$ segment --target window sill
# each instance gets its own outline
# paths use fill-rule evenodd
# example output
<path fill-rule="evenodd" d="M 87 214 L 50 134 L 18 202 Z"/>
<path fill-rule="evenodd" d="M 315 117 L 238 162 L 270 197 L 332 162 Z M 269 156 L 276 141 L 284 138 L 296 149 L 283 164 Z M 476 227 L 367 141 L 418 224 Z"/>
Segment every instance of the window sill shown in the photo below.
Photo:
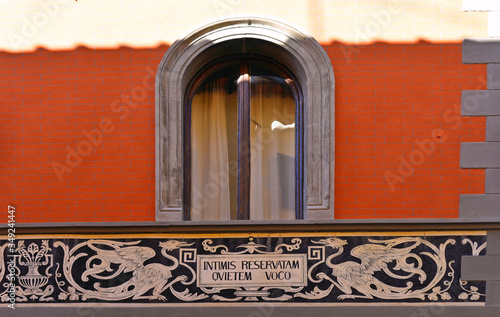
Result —
<path fill-rule="evenodd" d="M 146 233 L 258 233 L 287 232 L 329 232 L 336 231 L 341 232 L 352 231 L 407 231 L 452 230 L 500 230 L 500 218 L 466 219 L 462 218 L 436 219 L 405 218 L 403 219 L 354 219 L 332 220 L 303 220 L 281 221 L 254 221 L 250 220 L 193 222 L 182 221 L 176 222 L 109 222 L 93 223 L 85 222 L 63 223 L 16 223 L 16 234 L 38 234 L 47 233 L 76 234 L 89 233 L 104 234 L 135 233 L 139 234 Z M 0 234 L 6 234 L 9 227 L 5 224 L 0 224 Z"/>

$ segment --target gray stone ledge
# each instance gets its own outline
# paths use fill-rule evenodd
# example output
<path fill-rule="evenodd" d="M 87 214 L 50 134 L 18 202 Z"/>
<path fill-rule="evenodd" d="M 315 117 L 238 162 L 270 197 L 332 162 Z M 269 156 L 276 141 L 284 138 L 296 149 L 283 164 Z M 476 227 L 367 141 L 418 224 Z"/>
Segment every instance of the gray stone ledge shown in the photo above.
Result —
<path fill-rule="evenodd" d="M 493 116 L 491 117 L 487 117 L 486 122 L 486 141 L 500 141 L 500 116 Z"/>
<path fill-rule="evenodd" d="M 500 64 L 488 64 L 487 69 L 487 85 L 488 89 L 500 89 Z"/>
<path fill-rule="evenodd" d="M 0 316 L 19 317 L 33 316 L 42 317 L 72 317 L 76 316 L 119 317 L 145 316 L 152 317 L 204 317 L 221 316 L 244 317 L 288 317 L 292 316 L 297 317 L 325 316 L 374 317 L 390 316 L 395 317 L 428 316 L 453 317 L 469 317 L 473 316 L 490 317 L 498 317 L 500 313 L 500 306 L 449 305 L 445 304 L 423 305 L 406 305 L 398 303 L 392 306 L 386 305 L 354 304 L 342 303 L 335 306 L 316 304 L 292 305 L 288 303 L 284 305 L 275 305 L 267 303 L 254 303 L 250 305 L 229 304 L 225 307 L 195 305 L 184 307 L 165 305 L 155 305 L 145 304 L 134 307 L 126 307 L 126 303 L 115 307 L 98 306 L 94 308 L 90 306 L 77 308 L 78 307 L 28 307 L 17 305 L 15 310 L 7 308 L 0 308 Z"/>
<path fill-rule="evenodd" d="M 461 107 L 462 115 L 467 116 L 500 116 L 500 90 L 463 90 L 461 97 Z"/>
<path fill-rule="evenodd" d="M 171 223 L 165 222 L 108 222 L 94 223 L 90 222 L 40 223 L 16 223 L 16 233 L 21 234 L 59 233 L 76 234 L 93 233 L 97 234 L 106 233 L 112 234 L 123 233 L 129 234 L 140 233 L 211 233 L 216 232 L 220 233 L 251 232 L 285 232 L 352 231 L 409 230 L 413 231 L 426 230 L 491 230 L 500 229 L 500 214 L 492 217 L 475 218 L 471 217 L 430 219 L 414 218 L 386 219 L 350 219 L 328 220 L 271 221 L 197 222 L 175 222 Z M 0 234 L 6 234 L 8 227 L 7 223 L 0 223 Z"/>
<path fill-rule="evenodd" d="M 500 262 L 500 256 L 462 256 L 462 269 L 461 274 L 462 280 L 467 281 L 500 281 L 500 272 L 499 268 Z"/>
<path fill-rule="evenodd" d="M 500 214 L 500 194 L 481 194 L 477 195 L 460 195 L 459 212 L 459 216 L 466 218 L 498 217 Z"/>
<path fill-rule="evenodd" d="M 473 39 L 463 39 L 462 48 L 462 61 L 464 64 L 479 63 L 500 63 L 500 39 L 480 38 L 475 38 Z"/>
<path fill-rule="evenodd" d="M 463 168 L 500 168 L 500 142 L 472 142 L 468 143 L 461 143 L 460 162 L 460 166 Z"/>
<path fill-rule="evenodd" d="M 485 174 L 485 192 L 488 194 L 499 194 L 500 192 L 500 169 L 486 169 Z"/>

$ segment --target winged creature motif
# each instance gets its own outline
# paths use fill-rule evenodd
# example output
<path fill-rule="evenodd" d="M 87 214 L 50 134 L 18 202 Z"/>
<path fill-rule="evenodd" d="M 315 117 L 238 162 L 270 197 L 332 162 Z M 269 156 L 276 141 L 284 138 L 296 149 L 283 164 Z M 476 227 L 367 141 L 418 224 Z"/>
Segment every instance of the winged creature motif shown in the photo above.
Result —
<path fill-rule="evenodd" d="M 417 274 L 421 284 L 427 279 L 426 273 L 421 269 L 422 265 L 422 259 L 417 255 L 410 252 L 421 243 L 421 239 L 417 237 L 408 237 L 381 241 L 369 239 L 371 243 L 360 245 L 352 249 L 351 255 L 361 260 L 361 263 L 353 261 L 347 261 L 337 264 L 332 263 L 332 260 L 344 252 L 343 246 L 347 244 L 347 241 L 337 238 L 332 238 L 322 239 L 318 241 L 311 241 L 317 244 L 321 244 L 339 250 L 326 259 L 326 265 L 332 269 L 332 274 L 336 279 L 336 281 L 323 272 L 317 274 L 317 278 L 329 280 L 334 285 L 340 289 L 344 294 L 339 296 L 338 299 L 355 298 L 360 298 L 371 299 L 375 297 L 387 299 L 416 298 L 424 299 L 425 295 L 419 291 L 414 292 L 410 290 L 413 286 L 413 282 L 407 282 L 405 287 L 398 287 L 386 284 L 378 279 L 374 276 L 375 272 L 382 271 L 393 278 L 402 279 L 407 279 Z M 393 271 L 399 271 L 406 272 L 406 275 L 399 275 Z M 354 289 L 363 295 L 353 295 L 353 289 Z M 406 247 L 395 247 L 404 243 Z M 394 262 L 390 269 L 388 264 Z M 407 262 L 410 257 L 413 261 Z"/>
<path fill-rule="evenodd" d="M 143 264 L 148 260 L 154 257 L 156 253 L 152 248 L 141 246 L 127 246 L 121 247 L 125 244 L 137 244 L 139 241 L 129 243 L 104 240 L 89 240 L 86 245 L 97 253 L 88 259 L 86 263 L 87 270 L 82 274 L 81 278 L 83 282 L 87 282 L 90 276 L 99 280 L 109 280 L 115 278 L 123 273 L 128 273 L 132 272 L 132 277 L 125 282 L 119 285 L 110 287 L 102 287 L 99 282 L 93 284 L 96 291 L 87 290 L 82 288 L 70 279 L 71 284 L 84 294 L 85 298 L 94 298 L 106 300 L 123 300 L 131 297 L 135 300 L 139 299 L 162 300 L 166 300 L 162 293 L 174 284 L 180 281 L 186 281 L 187 277 L 184 275 L 179 276 L 170 281 L 172 277 L 172 271 L 176 269 L 179 265 L 179 261 L 174 257 L 168 254 L 167 251 L 171 251 L 178 248 L 193 245 L 185 242 L 174 240 L 170 240 L 166 242 L 160 242 L 161 253 L 165 258 L 170 259 L 171 265 L 166 265 L 159 263 L 155 263 Z M 71 269 L 72 264 L 77 257 L 67 258 L 65 272 Z M 103 249 L 97 246 L 106 245 L 112 249 Z M 152 292 L 151 295 L 145 295 L 151 288 Z M 118 269 L 111 269 L 118 265 Z"/>

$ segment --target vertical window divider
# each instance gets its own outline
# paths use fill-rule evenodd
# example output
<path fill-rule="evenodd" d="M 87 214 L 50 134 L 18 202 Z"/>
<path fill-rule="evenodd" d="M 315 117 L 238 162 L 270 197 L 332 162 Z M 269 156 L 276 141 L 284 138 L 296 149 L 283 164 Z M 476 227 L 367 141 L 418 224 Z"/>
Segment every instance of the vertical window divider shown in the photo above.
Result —
<path fill-rule="evenodd" d="M 249 72 L 248 59 L 242 59 L 240 66 L 240 76 L 237 83 L 238 97 L 238 183 L 237 210 L 238 220 L 250 219 L 250 185 L 251 169 L 250 158 L 251 154 L 250 141 L 250 88 L 251 80 Z"/>
<path fill-rule="evenodd" d="M 183 183 L 184 187 L 188 189 L 183 191 L 183 221 L 191 221 L 191 154 L 191 105 L 193 91 L 194 89 L 192 87 L 189 96 L 186 100 L 183 112 L 183 129 L 184 133 L 183 138 L 183 160 L 185 169 L 183 175 Z"/>

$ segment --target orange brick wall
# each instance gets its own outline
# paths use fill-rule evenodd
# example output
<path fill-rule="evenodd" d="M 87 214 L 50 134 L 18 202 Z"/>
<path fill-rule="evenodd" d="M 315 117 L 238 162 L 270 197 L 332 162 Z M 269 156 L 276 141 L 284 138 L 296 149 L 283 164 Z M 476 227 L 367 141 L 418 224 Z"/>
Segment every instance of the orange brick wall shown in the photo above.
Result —
<path fill-rule="evenodd" d="M 485 118 L 460 117 L 460 99 L 462 89 L 486 89 L 486 65 L 462 65 L 461 60 L 461 44 L 432 44 L 424 41 L 414 44 L 399 45 L 379 43 L 367 46 L 349 46 L 337 43 L 325 47 L 332 61 L 336 80 L 336 197 L 335 212 L 337 218 L 418 218 L 458 217 L 460 194 L 484 193 L 484 170 L 459 169 L 460 142 L 471 142 L 484 141 Z M 422 150 L 417 144 L 428 144 L 433 142 Z M 402 173 L 398 172 L 403 164 Z M 386 179 L 392 183 L 392 189 Z"/>
<path fill-rule="evenodd" d="M 3 206 L 14 205 L 18 222 L 133 221 L 153 221 L 155 217 L 155 120 L 153 74 L 168 46 L 148 49 L 91 50 L 83 48 L 67 51 L 49 51 L 40 49 L 33 53 L 16 54 L 0 53 L 0 200 Z M 362 46 L 334 43 L 324 46 L 332 61 L 336 80 L 336 185 L 335 214 L 339 218 L 458 217 L 459 194 L 484 193 L 484 172 L 480 170 L 462 170 L 459 166 L 460 142 L 484 141 L 485 118 L 463 118 L 458 115 L 461 89 L 485 89 L 486 69 L 484 65 L 461 65 L 461 44 L 434 44 L 421 42 L 414 44 L 392 44 L 378 43 Z M 80 159 L 74 157 L 67 163 L 68 153 L 81 152 Z"/>

